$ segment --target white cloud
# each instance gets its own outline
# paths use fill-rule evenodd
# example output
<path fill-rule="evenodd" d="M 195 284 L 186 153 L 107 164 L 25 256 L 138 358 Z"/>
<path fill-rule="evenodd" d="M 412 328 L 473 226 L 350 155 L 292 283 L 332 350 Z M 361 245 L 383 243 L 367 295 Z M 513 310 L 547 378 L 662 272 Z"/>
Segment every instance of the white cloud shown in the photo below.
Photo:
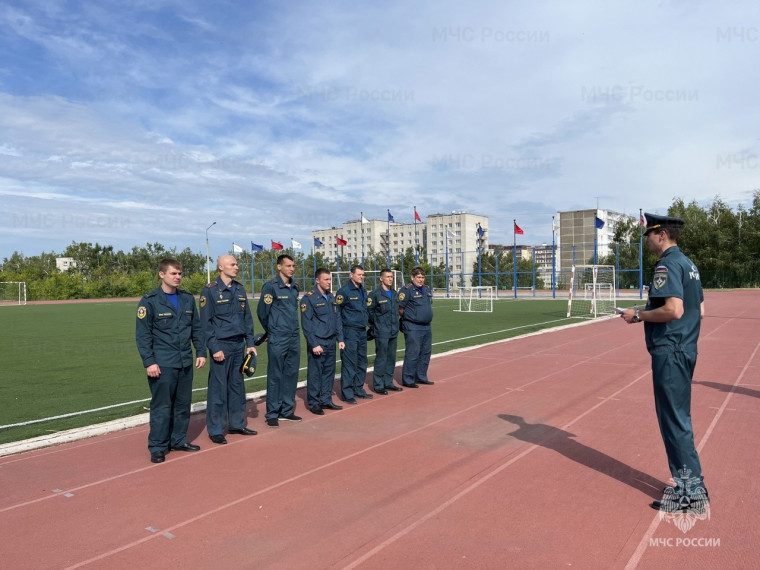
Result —
<path fill-rule="evenodd" d="M 310 244 L 310 230 L 357 218 L 360 209 L 368 217 L 382 217 L 389 207 L 398 221 L 411 221 L 415 204 L 424 215 L 462 209 L 490 215 L 489 239 L 508 242 L 512 218 L 518 218 L 528 241 L 549 241 L 554 211 L 597 206 L 636 214 L 639 208 L 664 211 L 674 196 L 708 201 L 718 194 L 731 205 L 748 201 L 757 184 L 759 111 L 752 95 L 758 57 L 757 4 L 748 0 L 722 5 L 697 2 L 644 3 L 454 2 L 414 5 L 396 0 L 376 5 L 324 2 L 317 11 L 308 3 L 229 5 L 225 11 L 203 2 L 117 3 L 51 3 L 0 8 L 0 192 L 8 207 L 0 237 L 0 258 L 16 251 L 62 250 L 70 241 L 109 241 L 119 249 L 151 241 L 202 251 L 205 226 L 217 219 L 212 235 L 221 242 L 294 238 Z M 77 224 L 55 217 L 74 209 L 81 218 Z"/>

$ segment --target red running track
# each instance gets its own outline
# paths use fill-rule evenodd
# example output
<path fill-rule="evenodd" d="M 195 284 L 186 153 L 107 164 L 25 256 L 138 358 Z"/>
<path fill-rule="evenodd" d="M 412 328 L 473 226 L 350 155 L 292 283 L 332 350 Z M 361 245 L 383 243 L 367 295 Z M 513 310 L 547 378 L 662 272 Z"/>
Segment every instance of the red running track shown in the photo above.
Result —
<path fill-rule="evenodd" d="M 437 384 L 375 398 L 319 417 L 305 411 L 303 423 L 283 423 L 277 430 L 264 427 L 262 401 L 250 402 L 249 426 L 260 430 L 258 437 L 229 436 L 226 447 L 208 441 L 202 416 L 194 417 L 189 437 L 204 448 L 196 454 L 173 452 L 162 465 L 148 463 L 147 426 L 0 459 L 0 551 L 3 568 L 304 568 L 760 568 L 757 527 L 760 407 L 759 292 L 709 293 L 693 393 L 692 415 L 712 505 L 703 520 L 664 518 L 647 506 L 668 480 L 667 465 L 654 414 L 648 356 L 643 346 L 643 328 L 613 319 L 486 346 L 433 359 L 430 374 Z"/>

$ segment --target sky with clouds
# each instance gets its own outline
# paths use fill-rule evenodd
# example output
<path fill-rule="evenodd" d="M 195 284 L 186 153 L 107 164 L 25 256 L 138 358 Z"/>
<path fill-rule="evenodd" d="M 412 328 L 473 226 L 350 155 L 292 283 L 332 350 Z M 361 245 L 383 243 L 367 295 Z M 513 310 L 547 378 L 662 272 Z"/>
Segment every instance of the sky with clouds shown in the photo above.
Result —
<path fill-rule="evenodd" d="M 412 222 L 414 205 L 422 215 L 466 211 L 489 216 L 489 242 L 511 243 L 513 218 L 524 229 L 524 243 L 551 242 L 551 216 L 560 211 L 600 207 L 637 216 L 640 210 L 664 213 L 675 197 L 708 205 L 717 196 L 734 207 L 749 203 L 758 183 L 760 115 L 755 86 L 760 60 L 760 4 L 756 1 L 480 1 L 231 1 L 165 0 L 104 1 L 12 0 L 0 8 L 0 260 L 16 251 L 29 255 L 62 250 L 73 241 L 97 242 L 126 250 L 152 242 L 203 253 L 208 225 L 212 256 L 229 250 L 231 245 L 295 240 L 310 245 L 312 230 L 337 226 L 360 215 L 383 220 L 389 208 L 397 222 Z"/>

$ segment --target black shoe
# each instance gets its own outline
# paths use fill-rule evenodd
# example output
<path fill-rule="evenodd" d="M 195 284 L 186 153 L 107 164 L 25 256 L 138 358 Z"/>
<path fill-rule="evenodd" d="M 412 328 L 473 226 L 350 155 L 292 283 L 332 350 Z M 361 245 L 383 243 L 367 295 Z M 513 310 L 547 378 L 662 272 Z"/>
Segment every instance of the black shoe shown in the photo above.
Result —
<path fill-rule="evenodd" d="M 224 435 L 219 434 L 217 435 L 211 435 L 209 436 L 211 441 L 216 444 L 227 444 L 227 441 Z"/>
<path fill-rule="evenodd" d="M 279 427 L 279 423 L 277 418 L 268 418 L 266 421 L 267 426 L 273 428 L 277 428 Z"/>
<path fill-rule="evenodd" d="M 351 399 L 347 399 L 344 401 L 348 404 L 355 405 L 359 403 L 353 398 L 349 398 Z"/>
<path fill-rule="evenodd" d="M 321 407 L 324 411 L 324 409 L 339 410 L 343 409 L 343 406 L 337 405 L 331 402 L 327 404 L 322 404 Z"/>
<path fill-rule="evenodd" d="M 163 451 L 154 451 L 156 452 L 151 452 L 151 462 L 156 463 L 161 463 L 165 461 L 165 452 Z"/>
<path fill-rule="evenodd" d="M 427 380 L 419 380 L 418 379 L 417 384 L 432 385 L 436 384 L 435 383 L 435 382 Z"/>
<path fill-rule="evenodd" d="M 187 442 L 178 446 L 172 446 L 170 450 L 176 451 L 180 451 L 193 452 L 201 450 L 200 446 L 196 445 Z"/>
<path fill-rule="evenodd" d="M 375 390 L 375 391 L 377 394 L 386 395 L 388 394 L 388 391 L 385 389 L 381 389 L 379 390 Z"/>
<path fill-rule="evenodd" d="M 374 395 L 366 393 L 362 393 L 356 394 L 355 395 L 356 398 L 365 399 L 372 399 Z"/>
<path fill-rule="evenodd" d="M 316 415 L 324 415 L 324 412 L 320 406 L 316 405 L 317 406 L 310 407 L 309 410 L 312 413 Z"/>
<path fill-rule="evenodd" d="M 391 386 L 386 387 L 386 390 L 395 391 L 402 391 L 403 389 L 402 387 L 398 387 L 398 386 L 393 385 Z"/>
<path fill-rule="evenodd" d="M 413 384 L 404 384 L 403 387 L 408 388 L 416 388 L 420 387 L 415 383 L 411 383 Z"/>
<path fill-rule="evenodd" d="M 281 416 L 277 419 L 288 421 L 299 422 L 303 419 L 295 414 L 291 414 L 287 416 Z"/>
<path fill-rule="evenodd" d="M 234 429 L 230 429 L 229 428 L 228 433 L 232 434 L 236 434 L 248 436 L 257 435 L 257 431 L 244 427 L 245 428 Z"/>

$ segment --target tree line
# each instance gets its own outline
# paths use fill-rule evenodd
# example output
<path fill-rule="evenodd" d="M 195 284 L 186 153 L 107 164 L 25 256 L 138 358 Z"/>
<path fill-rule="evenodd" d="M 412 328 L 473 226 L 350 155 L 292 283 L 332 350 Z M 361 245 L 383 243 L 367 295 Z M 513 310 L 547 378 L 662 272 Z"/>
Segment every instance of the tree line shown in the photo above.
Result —
<path fill-rule="evenodd" d="M 160 260 L 166 257 L 176 258 L 183 264 L 183 280 L 181 287 L 197 295 L 207 282 L 206 254 L 193 252 L 189 248 L 179 251 L 175 248 L 166 248 L 160 243 L 149 243 L 141 247 L 134 246 L 131 251 L 114 250 L 113 246 L 81 242 L 73 242 L 61 252 L 45 252 L 35 256 L 27 256 L 17 251 L 0 264 L 0 281 L 23 281 L 27 283 L 27 300 L 139 297 L 157 286 L 157 267 Z M 252 287 L 255 292 L 261 291 L 262 284 L 276 274 L 276 258 L 282 253 L 289 253 L 297 261 L 295 278 L 302 290 L 311 290 L 315 267 L 325 267 L 333 271 L 339 270 L 347 272 L 353 264 L 358 264 L 363 260 L 344 258 L 328 260 L 320 252 L 305 254 L 299 250 L 267 250 L 259 252 L 235 252 L 240 268 L 238 278 L 250 293 Z M 426 251 L 421 246 L 418 252 L 419 264 L 431 276 L 431 270 L 440 273 L 433 275 L 435 287 L 446 287 L 443 264 L 433 268 L 425 261 Z M 410 247 L 405 253 L 392 259 L 391 268 L 408 275 L 415 263 L 414 252 Z M 379 271 L 388 265 L 387 255 L 371 251 L 363 259 L 365 269 Z M 71 258 L 74 262 L 69 269 L 60 272 L 56 267 L 56 258 Z M 217 276 L 215 259 L 211 259 L 211 279 Z"/>
<path fill-rule="evenodd" d="M 750 208 L 740 205 L 734 210 L 717 196 L 710 205 L 704 207 L 693 201 L 687 204 L 681 198 L 676 198 L 668 209 L 667 215 L 684 219 L 685 223 L 679 241 L 679 247 L 698 267 L 703 288 L 747 288 L 760 286 L 760 190 L 754 190 Z M 619 269 L 639 268 L 639 241 L 642 228 L 637 220 L 631 220 L 620 224 L 616 227 L 613 240 L 617 248 Z M 656 256 L 650 253 L 643 243 L 644 285 L 651 281 Z M 615 264 L 615 254 L 599 260 L 599 264 Z M 625 273 L 628 279 L 634 279 L 633 272 Z"/>
<path fill-rule="evenodd" d="M 0 264 L 0 281 L 26 281 L 28 299 L 60 299 L 138 297 L 157 286 L 156 268 L 161 258 L 174 257 L 182 263 L 184 275 L 182 287 L 197 295 L 207 281 L 205 254 L 186 249 L 166 248 L 156 241 L 126 252 L 100 243 L 73 242 L 61 252 L 44 252 L 33 257 L 16 251 Z M 703 287 L 711 288 L 757 287 L 760 283 L 760 190 L 754 190 L 750 208 L 740 205 L 734 210 L 717 196 L 710 205 L 704 207 L 693 201 L 688 204 L 677 198 L 668 209 L 668 215 L 680 217 L 687 221 L 678 244 L 700 269 Z M 638 219 L 620 222 L 615 229 L 611 255 L 598 260 L 599 264 L 618 265 L 621 288 L 638 284 L 640 225 Z M 239 280 L 250 290 L 260 291 L 261 285 L 274 274 L 276 257 L 283 252 L 276 250 L 236 253 L 241 270 Z M 473 266 L 472 284 L 496 285 L 494 276 L 498 275 L 500 288 L 512 288 L 512 255 L 508 252 L 482 252 L 480 263 Z M 304 290 L 311 289 L 314 266 L 344 271 L 363 260 L 346 258 L 326 259 L 320 251 L 315 254 L 287 250 L 296 260 L 296 279 Z M 391 260 L 391 268 L 407 276 L 414 265 L 422 266 L 434 288 L 446 288 L 446 268 L 443 262 L 431 267 L 424 247 L 419 247 L 416 258 L 412 248 Z M 388 265 L 386 254 L 370 251 L 363 259 L 365 270 L 380 270 Z M 518 259 L 518 287 L 532 285 L 532 261 Z M 656 258 L 643 246 L 644 283 L 649 283 Z M 66 271 L 58 272 L 55 261 L 58 256 L 72 258 L 76 264 Z M 539 279 L 538 288 L 548 286 Z M 212 259 L 212 279 L 216 275 Z"/>

